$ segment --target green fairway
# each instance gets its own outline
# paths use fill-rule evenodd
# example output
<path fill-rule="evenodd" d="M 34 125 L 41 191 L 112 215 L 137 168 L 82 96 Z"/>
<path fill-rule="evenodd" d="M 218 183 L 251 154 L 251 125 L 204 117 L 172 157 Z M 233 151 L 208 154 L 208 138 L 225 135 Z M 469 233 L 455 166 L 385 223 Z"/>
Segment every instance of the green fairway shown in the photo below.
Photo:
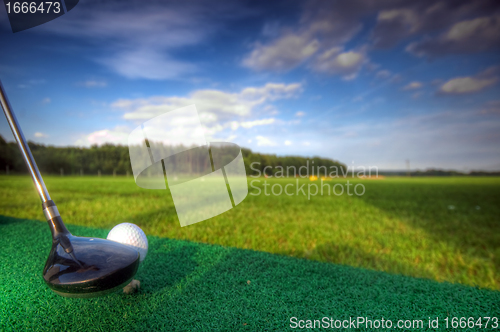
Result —
<path fill-rule="evenodd" d="M 73 299 L 60 297 L 47 288 L 41 276 L 44 263 L 51 246 L 50 232 L 45 223 L 0 216 L 0 235 L 2 246 L 2 263 L 0 267 L 0 331 L 246 331 L 292 330 L 290 319 L 305 320 L 356 320 L 361 317 L 371 320 L 390 320 L 394 327 L 401 320 L 420 327 L 396 330 L 441 331 L 458 331 L 450 326 L 453 317 L 473 317 L 476 323 L 479 317 L 499 317 L 500 292 L 395 275 L 338 265 L 323 263 L 260 252 L 148 236 L 150 249 L 136 276 L 142 283 L 141 292 L 128 296 L 118 292 L 104 297 L 88 299 Z M 108 229 L 96 229 L 70 225 L 69 229 L 72 233 L 84 236 L 106 237 Z M 439 319 L 439 329 L 428 329 L 428 318 Z M 353 330 L 370 331 L 377 330 L 362 324 Z M 474 330 L 485 331 L 486 319 L 482 318 L 483 327 Z M 446 328 L 446 317 L 450 325 Z M 494 322 L 489 321 L 490 330 Z"/>
<path fill-rule="evenodd" d="M 292 196 L 270 194 L 270 188 L 255 197 L 257 190 L 250 187 L 248 197 L 237 207 L 221 215 L 194 225 L 180 228 L 170 193 L 164 190 L 149 190 L 138 188 L 131 177 L 46 177 L 46 184 L 66 223 L 76 225 L 108 229 L 121 222 L 132 222 L 140 226 L 146 234 L 262 251 L 412 276 L 500 290 L 500 179 L 463 177 L 437 178 L 387 178 L 383 180 L 363 180 L 349 179 L 350 183 L 362 183 L 367 191 L 362 196 L 334 195 L 317 195 L 309 198 L 303 194 L 296 195 L 296 179 L 266 179 L 271 184 L 291 185 Z M 19 218 L 43 220 L 39 199 L 28 176 L 1 176 L 0 181 L 0 214 Z M 346 179 L 325 182 L 331 186 L 337 183 L 346 184 Z M 298 184 L 318 184 L 305 179 L 300 179 Z M 249 183 L 258 179 L 262 191 L 264 178 L 255 179 L 249 178 Z"/>

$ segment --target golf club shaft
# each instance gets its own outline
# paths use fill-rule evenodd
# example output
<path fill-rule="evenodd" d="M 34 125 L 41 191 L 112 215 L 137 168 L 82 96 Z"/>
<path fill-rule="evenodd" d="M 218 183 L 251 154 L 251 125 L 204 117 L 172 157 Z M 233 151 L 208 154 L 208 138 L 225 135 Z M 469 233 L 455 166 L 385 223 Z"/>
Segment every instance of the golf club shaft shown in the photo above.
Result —
<path fill-rule="evenodd" d="M 12 110 L 1 81 L 0 82 L 0 102 L 4 112 L 23 157 L 34 182 L 36 188 L 42 201 L 42 203 L 51 200 L 50 196 L 47 190 L 37 166 L 15 115 Z"/>
<path fill-rule="evenodd" d="M 54 239 L 58 238 L 62 234 L 70 234 L 66 228 L 60 216 L 55 204 L 51 199 L 35 161 L 30 150 L 16 117 L 8 100 L 3 86 L 0 80 L 0 103 L 11 128 L 14 136 L 17 142 L 23 158 L 27 166 L 40 197 L 42 204 L 44 214 L 51 228 Z"/>

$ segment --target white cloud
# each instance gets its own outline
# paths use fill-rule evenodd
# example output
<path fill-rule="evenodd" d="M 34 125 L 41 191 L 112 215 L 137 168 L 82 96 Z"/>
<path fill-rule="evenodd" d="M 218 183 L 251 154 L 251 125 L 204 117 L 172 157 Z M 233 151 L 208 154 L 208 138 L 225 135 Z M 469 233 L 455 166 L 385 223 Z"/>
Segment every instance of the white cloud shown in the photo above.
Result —
<path fill-rule="evenodd" d="M 287 146 L 293 145 L 292 144 L 292 142 L 288 140 L 285 140 L 284 144 Z"/>
<path fill-rule="evenodd" d="M 377 72 L 376 75 L 377 78 L 383 78 L 381 79 L 388 78 L 391 76 L 391 72 L 387 70 L 381 70 Z"/>
<path fill-rule="evenodd" d="M 256 100 L 260 103 L 269 100 L 274 100 L 287 98 L 291 98 L 297 95 L 302 91 L 302 87 L 300 83 L 292 83 L 287 85 L 280 83 L 267 83 L 266 85 L 258 88 L 254 87 L 248 87 L 242 90 L 240 94 L 241 98 L 245 100 Z"/>
<path fill-rule="evenodd" d="M 327 50 L 320 54 L 314 61 L 312 66 L 315 71 L 333 74 L 343 75 L 347 79 L 355 78 L 356 74 L 367 60 L 363 52 L 353 51 L 342 52 L 342 48 L 338 47 L 334 47 Z"/>
<path fill-rule="evenodd" d="M 397 20 L 401 20 L 406 22 L 407 27 L 410 32 L 414 32 L 418 26 L 419 22 L 417 14 L 414 10 L 405 8 L 403 9 L 397 9 L 383 10 L 379 12 L 377 19 L 378 22 L 390 21 Z"/>
<path fill-rule="evenodd" d="M 148 120 L 189 105 L 196 105 L 198 117 L 187 114 L 178 114 L 169 118 L 166 123 L 155 123 L 153 135 L 168 137 L 172 144 L 186 144 L 192 141 L 191 133 L 199 133 L 199 129 L 207 140 L 231 139 L 235 139 L 234 131 L 240 128 L 246 129 L 273 124 L 277 122 L 275 118 L 255 118 L 255 113 L 269 113 L 270 103 L 276 100 L 295 97 L 302 92 L 302 85 L 297 83 L 289 84 L 269 83 L 263 86 L 242 88 L 239 92 L 227 92 L 219 90 L 195 90 L 187 96 L 156 96 L 147 98 L 129 99 L 119 99 L 112 103 L 112 107 L 123 112 L 123 119 L 132 123 L 135 127 Z M 107 142 L 118 144 L 127 144 L 127 137 L 130 130 L 128 127 L 117 127 L 113 129 L 104 129 L 94 132 L 79 139 L 76 144 L 81 145 L 101 144 Z M 275 143 L 261 138 L 257 141 L 264 146 Z"/>
<path fill-rule="evenodd" d="M 374 40 L 376 46 L 385 48 L 393 46 L 397 41 L 414 33 L 419 29 L 419 16 L 416 10 L 409 8 L 399 8 L 397 9 L 388 9 L 380 11 L 377 16 L 377 25 L 372 33 Z"/>
<path fill-rule="evenodd" d="M 459 41 L 467 39 L 481 35 L 487 38 L 497 37 L 500 31 L 500 22 L 494 22 L 498 20 L 492 17 L 481 17 L 475 19 L 462 21 L 455 24 L 446 32 L 445 37 L 448 40 L 452 40 Z"/>
<path fill-rule="evenodd" d="M 195 66 L 184 62 L 174 60 L 165 55 L 165 52 L 153 48 L 151 49 L 141 49 L 130 51 L 124 51 L 114 55 L 100 59 L 99 62 L 109 67 L 119 74 L 125 77 L 134 79 L 143 78 L 154 80 L 172 79 L 195 71 Z"/>
<path fill-rule="evenodd" d="M 237 122 L 239 121 L 232 121 L 229 126 L 233 131 L 239 129 L 237 128 L 242 127 L 248 129 L 257 126 L 267 125 L 271 124 L 275 122 L 275 118 L 270 118 L 268 119 L 263 119 L 251 121 Z"/>
<path fill-rule="evenodd" d="M 260 136 L 258 136 L 256 137 L 257 141 L 257 145 L 260 146 L 275 146 L 276 144 L 275 142 L 270 139 L 266 137 Z"/>
<path fill-rule="evenodd" d="M 275 120 L 274 118 L 270 118 L 268 119 L 264 119 L 251 121 L 243 122 L 240 123 L 240 126 L 244 128 L 251 128 L 255 126 L 259 126 L 271 124 L 275 122 Z"/>
<path fill-rule="evenodd" d="M 274 39 L 267 43 L 256 43 L 253 49 L 250 53 L 243 61 L 243 65 L 255 70 L 261 70 L 284 71 L 292 69 L 316 55 L 319 51 L 338 46 L 350 39 L 360 30 L 361 24 L 352 16 L 353 12 L 348 8 L 336 8 L 336 4 L 332 2 L 323 3 L 319 4 L 314 1 L 308 1 L 305 5 L 305 9 L 299 23 L 295 28 L 285 27 L 278 32 L 274 28 L 273 36 L 278 35 Z"/>
<path fill-rule="evenodd" d="M 48 137 L 48 135 L 44 133 L 40 132 L 35 132 L 34 137 L 39 138 L 44 138 Z"/>
<path fill-rule="evenodd" d="M 454 24 L 446 31 L 439 36 L 433 39 L 427 38 L 421 41 L 412 43 L 407 47 L 407 51 L 411 52 L 419 56 L 439 56 L 451 53 L 474 53 L 486 51 L 492 49 L 498 48 L 500 44 L 500 15 L 486 16 L 460 21 Z"/>
<path fill-rule="evenodd" d="M 85 135 L 79 139 L 75 141 L 75 144 L 79 146 L 88 146 L 96 144 L 101 145 L 107 143 L 126 145 L 128 144 L 128 137 L 131 131 L 130 127 L 124 126 L 118 126 L 113 129 L 106 129 L 95 131 L 87 135 Z"/>
<path fill-rule="evenodd" d="M 126 2 L 115 1 L 97 2 L 91 1 L 84 6 L 80 6 L 69 15 L 62 16 L 56 21 L 37 27 L 38 31 L 46 32 L 78 38 L 88 41 L 98 49 L 92 59 L 126 78 L 142 78 L 155 80 L 177 78 L 196 69 L 193 65 L 184 60 L 175 59 L 173 53 L 182 48 L 204 42 L 223 26 L 223 20 L 233 20 L 249 15 L 244 4 L 228 1 L 187 3 L 183 2 L 172 2 L 167 5 L 157 2 L 144 2 L 133 4 Z"/>
<path fill-rule="evenodd" d="M 404 87 L 402 89 L 406 91 L 409 90 L 413 90 L 421 88 L 423 85 L 422 83 L 417 81 L 412 81 L 414 82 L 411 82 Z"/>
<path fill-rule="evenodd" d="M 295 114 L 297 117 L 301 117 L 305 115 L 305 113 L 301 111 L 297 112 Z"/>
<path fill-rule="evenodd" d="M 24 89 L 27 88 L 31 88 L 31 87 L 36 85 L 45 84 L 47 81 L 44 79 L 31 79 L 26 82 L 21 84 L 18 84 L 18 88 Z"/>
<path fill-rule="evenodd" d="M 257 42 L 243 62 L 247 67 L 258 70 L 290 70 L 303 63 L 311 60 L 320 53 L 324 53 L 333 48 L 345 46 L 362 28 L 362 19 L 372 15 L 377 15 L 376 25 L 371 34 L 375 47 L 392 47 L 402 40 L 418 34 L 429 34 L 449 29 L 440 39 L 446 39 L 449 44 L 439 42 L 436 51 L 432 39 L 430 45 L 426 45 L 428 39 L 420 42 L 414 52 L 431 54 L 461 52 L 468 53 L 498 47 L 500 38 L 500 20 L 495 16 L 488 16 L 495 11 L 495 0 L 471 1 L 458 2 L 453 0 L 429 1 L 334 1 L 320 1 L 310 0 L 304 3 L 304 10 L 297 24 L 288 26 L 273 26 L 271 34 L 264 34 L 264 38 L 272 38 L 268 42 Z M 333 66 L 322 63 L 310 67 L 323 67 L 323 72 L 344 76 L 351 79 L 355 77 L 354 71 L 348 74 L 336 71 L 338 66 L 334 60 Z M 346 57 L 346 64 L 360 61 L 358 55 L 351 54 Z M 361 54 L 366 58 L 366 54 Z"/>
<path fill-rule="evenodd" d="M 94 80 L 89 80 L 85 81 L 77 83 L 77 85 L 78 85 L 89 88 L 100 87 L 105 87 L 107 86 L 107 82 L 106 81 Z"/>
<path fill-rule="evenodd" d="M 485 26 L 480 32 L 477 26 L 479 22 L 465 26 L 460 26 L 461 22 L 473 21 L 478 18 L 488 16 L 495 12 L 498 5 L 496 0 L 468 1 L 442 0 L 438 1 L 399 1 L 387 2 L 383 1 L 373 2 L 374 7 L 371 9 L 379 10 L 376 27 L 371 31 L 375 47 L 388 48 L 393 47 L 406 38 L 420 34 L 427 36 L 422 40 L 412 45 L 416 54 L 435 56 L 450 53 L 468 53 L 475 52 L 478 50 L 470 47 L 475 37 L 480 37 L 476 45 L 483 49 L 492 47 L 491 39 L 484 35 L 480 35 L 488 30 Z M 457 43 L 449 43 L 448 34 L 454 27 L 458 28 L 457 33 L 460 37 L 461 41 Z M 463 34 L 468 31 L 473 32 L 467 37 Z M 441 33 L 438 37 L 434 37 L 436 32 Z M 364 3 L 365 8 L 369 6 Z"/>
<path fill-rule="evenodd" d="M 487 78 L 461 77 L 449 80 L 440 87 L 439 92 L 445 94 L 462 94 L 473 93 L 478 92 L 497 83 L 498 79 L 497 77 Z"/>
<path fill-rule="evenodd" d="M 319 47 L 319 42 L 316 40 L 311 40 L 307 34 L 302 35 L 288 34 L 276 40 L 268 45 L 257 44 L 254 50 L 243 61 L 243 65 L 252 69 L 259 70 L 274 70 L 279 71 L 292 69 L 315 53 Z"/>
<path fill-rule="evenodd" d="M 124 99 L 118 100 L 112 104 L 113 107 L 125 110 L 124 118 L 130 120 L 140 120 L 149 119 L 165 112 L 169 111 L 192 104 L 195 104 L 199 112 L 202 123 L 208 123 L 223 120 L 236 116 L 249 116 L 255 108 L 264 104 L 275 100 L 291 98 L 301 93 L 303 87 L 298 83 L 289 84 L 269 83 L 260 87 L 250 87 L 242 89 L 240 92 L 234 93 L 225 92 L 220 90 L 196 90 L 186 97 L 153 97 L 145 99 L 125 100 Z"/>
<path fill-rule="evenodd" d="M 301 144 L 304 146 L 310 146 L 310 142 L 306 141 Z"/>

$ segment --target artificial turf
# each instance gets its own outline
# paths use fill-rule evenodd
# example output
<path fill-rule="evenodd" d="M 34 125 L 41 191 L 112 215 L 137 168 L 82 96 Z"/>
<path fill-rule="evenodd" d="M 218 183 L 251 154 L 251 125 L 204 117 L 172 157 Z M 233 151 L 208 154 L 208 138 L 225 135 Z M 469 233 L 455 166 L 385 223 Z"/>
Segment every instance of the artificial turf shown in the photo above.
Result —
<path fill-rule="evenodd" d="M 36 330 L 57 331 L 110 331 L 114 330 L 137 331 L 170 330 L 189 331 L 247 331 L 291 330 L 291 316 L 303 320 L 320 320 L 324 317 L 343 320 L 364 316 L 372 320 L 390 319 L 395 325 L 400 320 L 423 320 L 424 328 L 399 330 L 419 330 L 457 331 L 453 327 L 445 328 L 445 318 L 460 317 L 500 317 L 500 292 L 456 284 L 444 283 L 352 267 L 241 249 L 149 236 L 149 253 L 135 277 L 141 281 L 141 291 L 133 295 L 125 295 L 119 292 L 104 297 L 88 299 L 63 298 L 51 292 L 44 283 L 41 274 L 51 243 L 49 227 L 43 222 L 0 216 L 0 236 L 2 248 L 0 270 L 0 331 Z M 108 230 L 67 225 L 71 232 L 78 236 L 106 237 Z M 428 319 L 439 317 L 440 328 L 428 328 Z M 381 330 L 362 326 L 358 330 Z M 474 329 L 482 331 L 490 330 L 492 325 L 487 328 L 483 327 Z"/>

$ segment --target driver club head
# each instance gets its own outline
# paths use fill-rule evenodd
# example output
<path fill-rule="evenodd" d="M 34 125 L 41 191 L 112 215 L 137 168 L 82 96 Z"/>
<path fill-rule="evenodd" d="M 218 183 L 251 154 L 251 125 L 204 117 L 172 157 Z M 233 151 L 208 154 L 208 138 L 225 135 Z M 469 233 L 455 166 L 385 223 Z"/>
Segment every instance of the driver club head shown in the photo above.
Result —
<path fill-rule="evenodd" d="M 94 297 L 107 294 L 125 286 L 134 276 L 140 263 L 139 254 L 136 250 L 118 242 L 97 238 L 77 237 L 70 234 L 65 234 L 54 240 L 51 250 L 43 271 L 43 277 L 48 287 L 58 294 L 67 297 Z M 68 240 L 73 250 L 68 253 Z"/>

